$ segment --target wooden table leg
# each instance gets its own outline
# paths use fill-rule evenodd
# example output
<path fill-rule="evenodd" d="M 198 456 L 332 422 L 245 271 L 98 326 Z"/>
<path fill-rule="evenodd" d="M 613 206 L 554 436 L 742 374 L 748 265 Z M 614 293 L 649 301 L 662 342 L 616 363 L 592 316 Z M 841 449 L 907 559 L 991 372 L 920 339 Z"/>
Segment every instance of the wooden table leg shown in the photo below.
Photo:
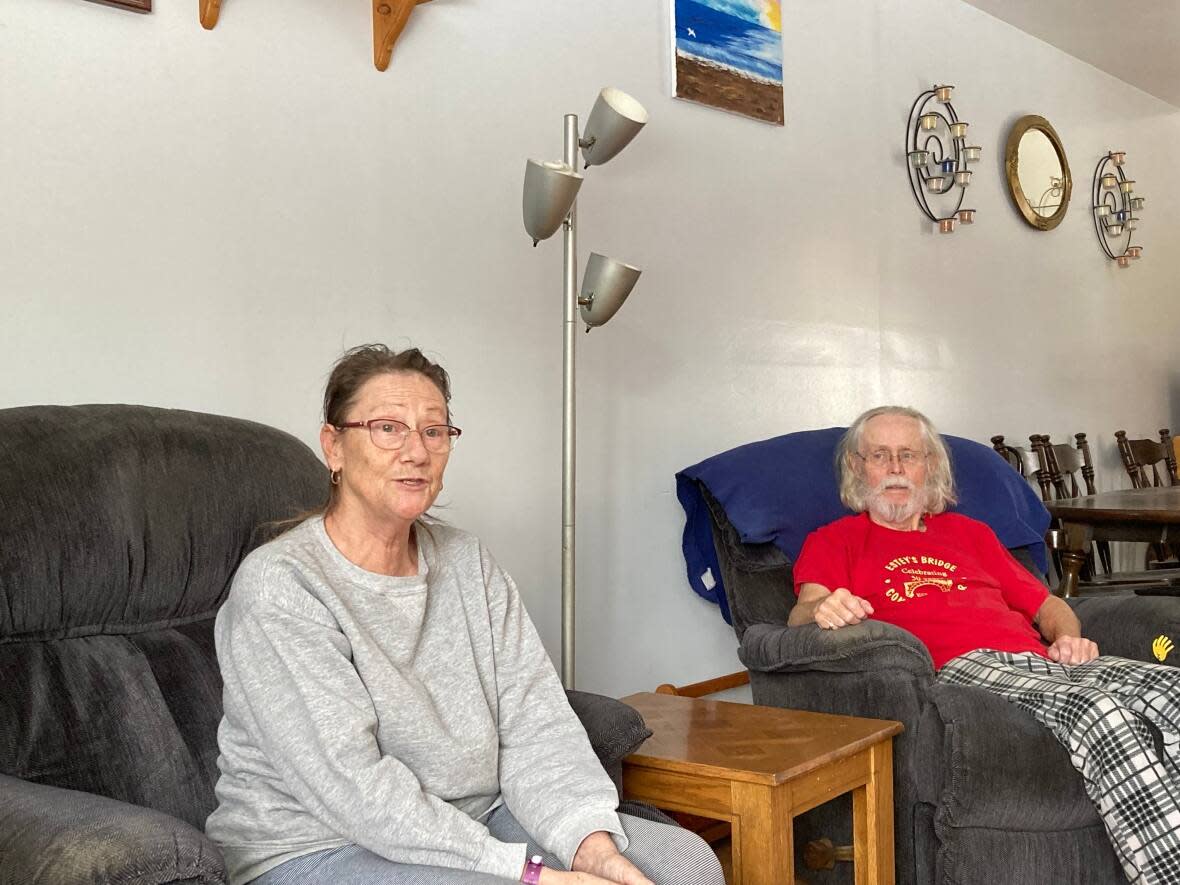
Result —
<path fill-rule="evenodd" d="M 794 882 L 793 823 L 790 807 L 790 783 L 775 787 L 734 781 L 732 785 L 733 830 L 731 842 L 735 885 L 780 885 Z"/>
<path fill-rule="evenodd" d="M 866 784 L 853 790 L 854 885 L 894 885 L 895 878 L 894 855 L 892 741 L 885 741 L 868 748 L 870 777 Z"/>
<path fill-rule="evenodd" d="M 1093 537 L 1093 528 L 1088 525 L 1064 522 L 1061 529 L 1061 537 L 1064 545 L 1060 552 L 1063 573 L 1057 594 L 1068 599 L 1076 595 L 1080 572 L 1086 560 Z"/>

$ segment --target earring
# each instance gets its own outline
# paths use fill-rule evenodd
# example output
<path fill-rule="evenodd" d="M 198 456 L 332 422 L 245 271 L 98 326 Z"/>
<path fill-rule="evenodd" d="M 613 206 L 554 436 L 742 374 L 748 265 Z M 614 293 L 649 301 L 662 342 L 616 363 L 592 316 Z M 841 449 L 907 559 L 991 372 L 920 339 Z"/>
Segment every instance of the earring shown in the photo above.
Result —
<path fill-rule="evenodd" d="M 336 470 L 331 472 L 330 481 L 333 486 L 337 486 L 340 484 L 341 476 L 341 470 Z"/>

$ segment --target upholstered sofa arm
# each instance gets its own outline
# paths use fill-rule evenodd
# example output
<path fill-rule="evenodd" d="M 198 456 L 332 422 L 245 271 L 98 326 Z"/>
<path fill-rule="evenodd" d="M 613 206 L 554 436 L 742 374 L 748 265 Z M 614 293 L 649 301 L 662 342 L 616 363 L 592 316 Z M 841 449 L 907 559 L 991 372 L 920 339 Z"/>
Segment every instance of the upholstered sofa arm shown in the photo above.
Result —
<path fill-rule="evenodd" d="M 976 686 L 951 686 L 936 682 L 926 693 L 927 702 L 914 729 L 915 746 L 941 749 L 942 760 L 916 759 L 908 771 L 917 799 L 938 807 L 939 826 L 1037 831 L 1075 829 L 1097 824 L 1092 802 L 1087 801 L 1082 779 L 1061 776 L 1071 769 L 1068 751 L 1037 720 L 1002 697 Z"/>
<path fill-rule="evenodd" d="M 618 700 L 591 693 L 572 690 L 566 692 L 569 703 L 585 729 L 593 749 L 606 770 L 617 780 L 617 773 L 621 771 L 621 761 L 652 734 L 637 711 Z"/>
<path fill-rule="evenodd" d="M 636 750 L 652 733 L 636 710 L 618 700 L 592 693 L 570 690 L 567 694 L 568 701 L 585 729 L 593 749 L 622 797 L 622 760 Z M 673 820 L 654 807 L 636 801 L 621 801 L 619 812 L 666 824 L 676 824 Z"/>
<path fill-rule="evenodd" d="M 791 627 L 768 624 L 752 624 L 742 637 L 739 658 L 749 670 L 763 673 L 817 671 L 835 673 L 880 672 L 884 670 L 902 671 L 916 677 L 934 679 L 934 669 L 929 653 L 912 634 L 891 624 L 870 620 L 857 625 L 836 630 L 823 630 L 814 624 Z"/>
<path fill-rule="evenodd" d="M 191 825 L 162 813 L 88 793 L 43 786 L 0 774 L 0 885 L 54 885 L 69 882 L 132 883 L 139 885 L 178 883 L 218 885 L 227 881 L 222 854 L 210 840 Z"/>
<path fill-rule="evenodd" d="M 1180 597 L 1164 595 L 1157 596 L 1117 595 L 1112 594 L 1108 596 L 1091 596 L 1073 599 L 1069 601 L 1082 623 L 1083 635 L 1095 641 L 1101 654 L 1110 655 L 1151 662 L 1159 661 L 1162 653 L 1164 663 L 1180 666 L 1180 651 L 1171 650 L 1173 646 L 1180 646 Z"/>

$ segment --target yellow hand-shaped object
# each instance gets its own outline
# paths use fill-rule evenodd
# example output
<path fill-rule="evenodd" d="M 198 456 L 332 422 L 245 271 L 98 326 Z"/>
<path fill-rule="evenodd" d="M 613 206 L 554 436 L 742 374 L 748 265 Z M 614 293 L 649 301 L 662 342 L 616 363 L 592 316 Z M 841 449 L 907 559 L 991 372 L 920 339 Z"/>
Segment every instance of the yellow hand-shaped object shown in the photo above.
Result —
<path fill-rule="evenodd" d="M 1174 646 L 1173 641 L 1164 635 L 1160 635 L 1152 642 L 1152 651 L 1156 659 L 1161 662 L 1164 662 L 1169 653 L 1173 650 Z"/>

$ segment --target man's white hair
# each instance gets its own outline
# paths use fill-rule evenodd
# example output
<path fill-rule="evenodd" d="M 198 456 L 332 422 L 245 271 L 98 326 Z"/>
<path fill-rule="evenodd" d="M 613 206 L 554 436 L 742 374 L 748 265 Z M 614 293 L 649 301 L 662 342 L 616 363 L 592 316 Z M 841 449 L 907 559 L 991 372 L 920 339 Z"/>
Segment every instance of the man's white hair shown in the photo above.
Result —
<path fill-rule="evenodd" d="M 871 490 L 858 467 L 857 458 L 867 422 L 880 416 L 898 416 L 912 418 L 918 422 L 928 460 L 925 493 L 925 512 L 937 515 L 956 502 L 956 498 L 949 453 L 941 437 L 931 421 L 921 413 L 913 408 L 898 406 L 881 406 L 867 411 L 858 416 L 840 440 L 836 452 L 836 463 L 841 501 L 851 510 L 858 513 L 868 510 Z"/>

